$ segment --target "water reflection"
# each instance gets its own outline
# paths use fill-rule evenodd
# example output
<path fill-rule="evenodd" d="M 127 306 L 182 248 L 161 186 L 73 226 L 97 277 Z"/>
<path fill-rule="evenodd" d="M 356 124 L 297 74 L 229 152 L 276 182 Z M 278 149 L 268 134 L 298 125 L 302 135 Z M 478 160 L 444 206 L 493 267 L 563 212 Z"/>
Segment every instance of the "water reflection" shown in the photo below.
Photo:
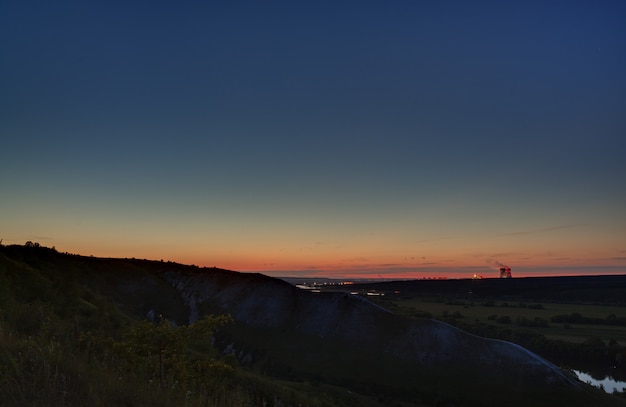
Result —
<path fill-rule="evenodd" d="M 599 380 L 594 378 L 587 373 L 575 370 L 573 371 L 580 381 L 599 387 L 608 393 L 612 393 L 615 391 L 622 392 L 626 391 L 626 382 L 616 380 L 608 376 L 603 379 Z"/>

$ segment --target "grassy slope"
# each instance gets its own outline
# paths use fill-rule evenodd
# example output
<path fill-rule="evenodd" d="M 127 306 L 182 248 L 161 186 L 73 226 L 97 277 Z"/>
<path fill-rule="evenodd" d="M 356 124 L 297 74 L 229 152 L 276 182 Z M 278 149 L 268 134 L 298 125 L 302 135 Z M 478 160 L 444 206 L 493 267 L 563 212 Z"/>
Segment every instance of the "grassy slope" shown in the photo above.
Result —
<path fill-rule="evenodd" d="M 131 259 L 103 259 L 61 254 L 46 248 L 30 248 L 18 246 L 0 246 L 0 398 L 2 406 L 106 406 L 110 405 L 145 406 L 260 406 L 273 404 L 319 406 L 333 405 L 379 407 L 383 405 L 378 400 L 320 382 L 282 380 L 240 368 L 214 386 L 199 387 L 183 374 L 171 380 L 164 389 L 156 385 L 155 366 L 152 372 L 138 372 L 121 369 L 128 357 L 117 353 L 129 332 L 138 326 L 151 310 L 181 324 L 187 321 L 187 312 L 178 293 L 158 275 L 164 270 L 194 271 L 193 267 L 175 264 Z M 216 356 L 212 347 L 193 351 L 208 360 Z M 197 378 L 204 382 L 215 382 L 220 371 L 209 371 L 206 378 Z"/>
<path fill-rule="evenodd" d="M 477 371 L 474 367 L 455 364 L 448 366 L 432 366 L 426 369 L 416 369 L 415 365 L 391 358 L 379 359 L 380 354 L 367 348 L 354 348 L 351 344 L 338 341 L 331 343 L 327 341 L 289 331 L 278 333 L 270 331 L 257 331 L 251 332 L 239 332 L 242 337 L 254 335 L 253 346 L 264 351 L 259 358 L 257 366 L 264 373 L 287 381 L 318 384 L 332 383 L 356 394 L 366 394 L 386 405 L 397 403 L 432 405 L 443 405 L 506 406 L 548 406 L 625 405 L 617 400 L 612 400 L 597 390 L 588 388 L 578 393 L 566 388 L 545 385 L 540 378 L 530 378 L 522 372 L 483 372 L 480 382 L 476 380 Z M 504 381 L 512 381 L 513 390 L 500 390 Z M 484 388 L 485 381 L 492 383 L 493 387 Z"/>
<path fill-rule="evenodd" d="M 289 330 L 281 332 L 260 330 L 236 324 L 223 330 L 239 338 L 248 338 L 248 351 L 255 357 L 249 368 L 238 368 L 238 372 L 222 381 L 220 387 L 193 387 L 191 394 L 182 386 L 163 389 L 150 382 L 145 372 L 120 372 L 121 361 L 112 343 L 123 343 L 125 334 L 152 310 L 183 323 L 187 316 L 182 300 L 158 275 L 163 269 L 193 272 L 193 267 L 157 262 L 116 259 L 99 259 L 59 254 L 49 249 L 2 246 L 0 252 L 0 395 L 5 405 L 206 405 L 210 406 L 262 405 L 278 398 L 286 404 L 319 406 L 330 405 L 359 406 L 406 405 L 434 405 L 446 400 L 456 400 L 454 405 L 526 405 L 533 397 L 531 383 L 520 383 L 520 399 L 509 399 L 510 395 L 473 387 L 470 373 L 460 367 L 451 371 L 416 371 L 412 365 L 372 359 L 369 349 L 356 349 L 348 343 L 329 342 Z M 585 405 L 577 395 L 570 396 L 555 389 L 552 401 L 542 394 L 544 405 Z M 595 399 L 604 405 L 624 405 L 617 400 L 587 388 L 585 399 Z M 95 333 L 97 340 L 84 341 L 85 333 Z M 180 382 L 192 386 L 194 382 L 181 378 Z M 210 376 L 214 379 L 218 373 L 213 371 Z"/>
<path fill-rule="evenodd" d="M 126 335 L 137 328 L 145 305 L 152 300 L 170 310 L 173 317 L 181 313 L 181 304 L 168 285 L 158 285 L 145 263 L 133 261 L 115 261 L 63 255 L 46 248 L 0 247 L 0 370 L 0 398 L 3 406 L 106 406 L 110 405 L 147 406 L 197 405 L 212 406 L 242 405 L 238 401 L 246 402 L 263 397 L 252 394 L 226 377 L 217 369 L 207 371 L 206 383 L 200 385 L 187 374 L 199 370 L 174 365 L 175 360 L 170 353 L 164 356 L 166 376 L 162 384 L 155 380 L 154 356 L 128 358 L 126 348 L 133 343 Z M 210 362 L 213 356 L 205 351 L 200 359 Z M 215 391 L 217 376 L 221 377 L 221 393 Z"/>

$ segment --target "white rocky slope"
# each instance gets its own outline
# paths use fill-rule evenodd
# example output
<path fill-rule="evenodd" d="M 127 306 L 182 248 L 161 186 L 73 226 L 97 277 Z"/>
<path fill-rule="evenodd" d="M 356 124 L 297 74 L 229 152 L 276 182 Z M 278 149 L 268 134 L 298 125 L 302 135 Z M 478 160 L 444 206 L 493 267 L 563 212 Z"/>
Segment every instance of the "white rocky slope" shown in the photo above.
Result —
<path fill-rule="evenodd" d="M 535 378 L 540 377 L 547 383 L 558 383 L 578 385 L 577 381 L 549 362 L 522 347 L 508 342 L 477 337 L 442 322 L 431 320 L 415 321 L 393 315 L 388 311 L 360 297 L 341 293 L 313 293 L 297 289 L 284 281 L 257 274 L 236 273 L 219 270 L 215 272 L 201 273 L 168 272 L 164 274 L 165 279 L 177 289 L 190 311 L 190 323 L 198 319 L 202 308 L 231 314 L 237 322 L 257 327 L 289 329 L 320 338 L 338 340 L 358 346 L 369 346 L 384 354 L 420 366 L 465 366 L 486 367 L 495 374 L 500 373 L 521 379 L 527 376 Z"/>

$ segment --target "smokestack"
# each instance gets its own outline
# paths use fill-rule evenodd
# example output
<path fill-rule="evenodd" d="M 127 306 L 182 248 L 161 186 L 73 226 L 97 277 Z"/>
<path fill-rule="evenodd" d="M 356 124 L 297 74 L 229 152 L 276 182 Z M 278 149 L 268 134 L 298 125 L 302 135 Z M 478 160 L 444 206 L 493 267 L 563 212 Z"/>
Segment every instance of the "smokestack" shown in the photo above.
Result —
<path fill-rule="evenodd" d="M 500 278 L 512 278 L 511 269 L 511 268 L 507 266 L 503 266 L 499 268 L 500 272 Z"/>

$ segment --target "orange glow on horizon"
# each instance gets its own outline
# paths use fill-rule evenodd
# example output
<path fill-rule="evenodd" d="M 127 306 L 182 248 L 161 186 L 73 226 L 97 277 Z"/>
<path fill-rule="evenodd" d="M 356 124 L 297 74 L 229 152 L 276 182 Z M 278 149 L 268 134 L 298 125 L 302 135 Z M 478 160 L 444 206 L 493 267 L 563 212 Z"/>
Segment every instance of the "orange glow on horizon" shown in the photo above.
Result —
<path fill-rule="evenodd" d="M 241 272 L 257 272 L 273 276 L 295 276 L 348 279 L 377 279 L 472 278 L 474 274 L 489 278 L 499 278 L 499 263 L 512 267 L 512 278 L 543 276 L 561 276 L 609 274 L 626 274 L 626 262 L 609 249 L 583 251 L 575 250 L 532 251 L 519 248 L 519 252 L 506 252 L 502 249 L 502 254 L 471 246 L 458 250 L 446 250 L 442 247 L 433 248 L 432 252 L 425 251 L 425 256 L 407 255 L 405 249 L 383 249 L 376 251 L 368 247 L 328 248 L 293 250 L 273 249 L 265 244 L 251 250 L 241 247 L 238 251 L 227 245 L 199 247 L 187 241 L 170 245 L 143 243 L 132 245 L 122 241 L 111 244 L 99 244 L 97 250 L 83 242 L 77 243 L 56 241 L 54 245 L 59 250 L 88 256 L 122 258 L 132 258 L 171 261 L 183 264 L 192 264 L 202 267 L 214 267 Z"/>

